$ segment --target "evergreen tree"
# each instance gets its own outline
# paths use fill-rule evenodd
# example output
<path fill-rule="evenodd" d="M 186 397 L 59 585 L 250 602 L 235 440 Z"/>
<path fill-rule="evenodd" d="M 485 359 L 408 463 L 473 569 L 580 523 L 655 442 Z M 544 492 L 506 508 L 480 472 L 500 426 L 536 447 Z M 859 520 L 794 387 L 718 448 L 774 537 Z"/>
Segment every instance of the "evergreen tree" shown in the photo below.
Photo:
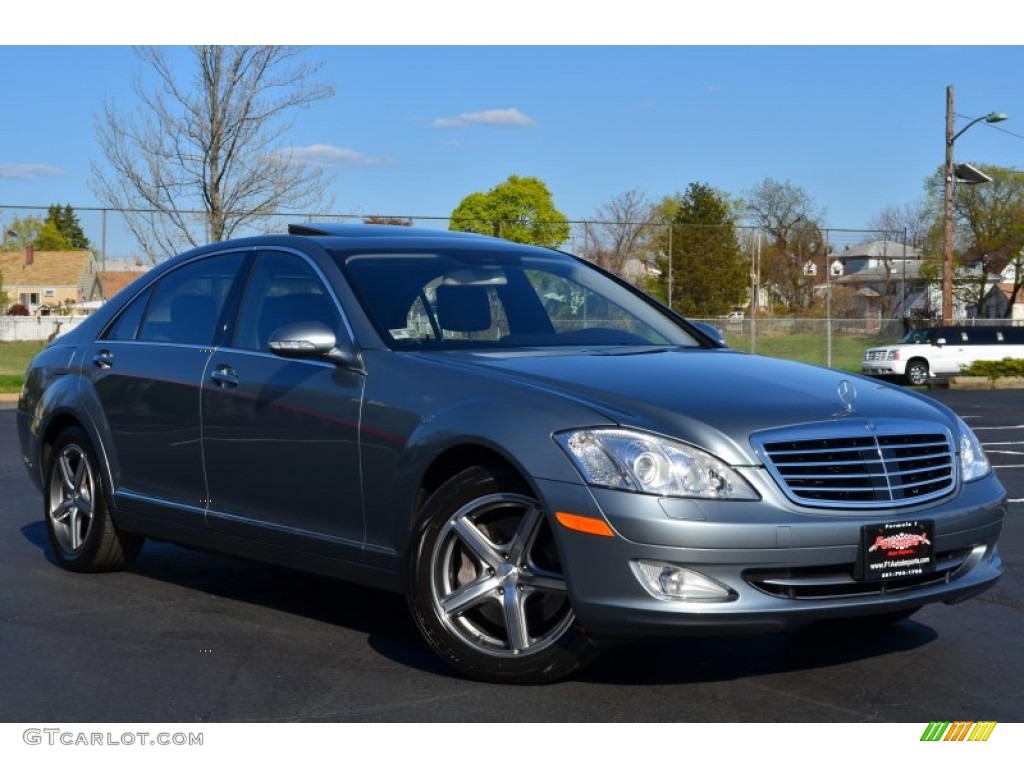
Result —
<path fill-rule="evenodd" d="M 77 216 L 71 206 L 68 204 L 62 207 L 58 205 L 49 205 L 46 224 L 52 223 L 56 230 L 66 241 L 69 248 L 92 248 L 91 244 L 85 235 Z"/>
<path fill-rule="evenodd" d="M 742 254 L 735 227 L 735 211 L 726 195 L 703 183 L 691 183 L 684 194 L 664 199 L 660 207 L 662 214 L 671 227 L 671 249 L 669 245 L 667 232 L 658 235 L 656 248 L 667 257 L 671 250 L 672 290 L 671 307 L 685 315 L 699 318 L 724 315 L 736 306 L 745 304 L 747 300 L 748 265 Z M 665 259 L 660 279 L 667 297 L 669 266 Z"/>

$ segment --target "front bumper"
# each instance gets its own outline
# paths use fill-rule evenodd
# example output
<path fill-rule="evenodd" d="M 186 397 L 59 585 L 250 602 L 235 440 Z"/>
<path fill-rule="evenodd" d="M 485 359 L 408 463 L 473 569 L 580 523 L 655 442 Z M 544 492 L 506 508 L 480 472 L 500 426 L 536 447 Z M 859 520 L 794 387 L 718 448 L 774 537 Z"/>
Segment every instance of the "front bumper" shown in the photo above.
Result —
<path fill-rule="evenodd" d="M 906 362 L 898 360 L 889 360 L 887 361 L 862 361 L 862 374 L 870 376 L 905 376 Z"/>
<path fill-rule="evenodd" d="M 549 509 L 602 517 L 615 530 L 615 537 L 599 537 L 555 527 L 572 605 L 582 626 L 599 635 L 706 634 L 777 631 L 787 626 L 827 619 L 895 612 L 935 602 L 953 603 L 970 598 L 993 585 L 1001 575 L 997 541 L 1006 512 L 1006 492 L 993 474 L 935 503 L 897 510 L 845 511 L 801 509 L 780 497 L 767 497 L 758 502 L 722 502 L 667 499 L 551 481 L 535 481 Z M 913 579 L 866 582 L 853 579 L 863 525 L 916 519 L 934 520 L 936 571 Z M 730 598 L 718 601 L 681 601 L 655 597 L 642 586 L 629 563 L 640 559 L 686 566 L 730 589 Z"/>

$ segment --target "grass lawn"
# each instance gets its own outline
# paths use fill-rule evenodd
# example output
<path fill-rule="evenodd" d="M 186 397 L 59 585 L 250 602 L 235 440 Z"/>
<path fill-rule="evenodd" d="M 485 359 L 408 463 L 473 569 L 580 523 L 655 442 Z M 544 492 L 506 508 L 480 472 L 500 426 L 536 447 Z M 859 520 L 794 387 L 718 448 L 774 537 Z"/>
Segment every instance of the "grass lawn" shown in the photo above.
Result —
<path fill-rule="evenodd" d="M 22 386 L 24 373 L 31 358 L 43 348 L 43 342 L 35 341 L 17 341 L 13 342 L 0 342 L 0 393 L 20 392 Z"/>
<path fill-rule="evenodd" d="M 789 359 L 822 366 L 826 366 L 828 361 L 828 353 L 825 334 L 800 334 L 758 335 L 756 339 L 755 353 L 766 356 Z M 832 368 L 857 373 L 861 373 L 861 363 L 865 349 L 871 347 L 896 342 L 892 337 L 877 338 L 872 336 L 834 334 L 832 340 Z M 750 337 L 726 332 L 727 343 L 735 349 L 749 351 Z"/>

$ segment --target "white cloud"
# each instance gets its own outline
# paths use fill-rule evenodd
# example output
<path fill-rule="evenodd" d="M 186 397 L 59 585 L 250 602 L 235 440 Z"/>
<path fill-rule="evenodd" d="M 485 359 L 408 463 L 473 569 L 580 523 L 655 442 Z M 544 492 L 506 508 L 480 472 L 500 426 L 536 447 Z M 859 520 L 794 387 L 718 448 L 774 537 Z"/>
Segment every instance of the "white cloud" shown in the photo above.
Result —
<path fill-rule="evenodd" d="M 462 113 L 454 117 L 440 117 L 435 119 L 431 125 L 440 128 L 458 128 L 470 125 L 478 125 L 504 127 L 531 127 L 536 125 L 536 121 L 515 108 L 507 109 L 493 109 L 475 112 Z"/>
<path fill-rule="evenodd" d="M 0 165 L 0 178 L 27 179 L 31 179 L 40 176 L 55 176 L 64 175 L 65 171 L 62 169 L 51 165 L 35 163 L 4 163 Z"/>
<path fill-rule="evenodd" d="M 386 158 L 366 156 L 354 150 L 325 144 L 314 144 L 304 147 L 295 147 L 283 149 L 279 154 L 286 159 L 303 164 L 326 166 L 355 165 L 375 165 L 386 164 L 391 161 Z"/>

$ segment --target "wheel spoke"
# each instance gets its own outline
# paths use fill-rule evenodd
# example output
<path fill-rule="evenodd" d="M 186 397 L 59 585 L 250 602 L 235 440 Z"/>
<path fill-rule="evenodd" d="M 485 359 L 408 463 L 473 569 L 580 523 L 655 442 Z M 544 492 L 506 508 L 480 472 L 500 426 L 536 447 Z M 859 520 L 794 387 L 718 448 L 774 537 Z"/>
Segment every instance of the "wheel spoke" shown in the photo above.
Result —
<path fill-rule="evenodd" d="M 535 539 L 541 523 L 544 519 L 543 510 L 534 504 L 525 507 L 523 516 L 518 526 L 514 537 L 509 547 L 509 561 L 521 566 L 526 563 L 526 555 L 529 551 Z"/>
<path fill-rule="evenodd" d="M 51 516 L 54 521 L 59 523 L 66 524 L 70 510 L 73 505 L 73 500 L 65 499 L 51 512 Z"/>
<path fill-rule="evenodd" d="M 75 489 L 75 474 L 71 467 L 71 457 L 66 450 L 60 457 L 58 464 L 62 480 L 62 484 L 66 493 L 73 493 Z"/>
<path fill-rule="evenodd" d="M 76 501 L 76 506 L 78 509 L 80 516 L 84 517 L 87 523 L 92 518 L 93 506 L 91 498 L 84 496 L 80 496 Z"/>
<path fill-rule="evenodd" d="M 552 593 L 565 595 L 567 591 L 566 585 L 564 580 L 560 575 L 551 573 L 541 572 L 535 572 L 523 571 L 519 577 L 522 585 L 529 591 L 534 591 Z"/>
<path fill-rule="evenodd" d="M 479 560 L 481 564 L 494 568 L 503 560 L 494 543 L 485 535 L 483 531 L 465 516 L 461 516 L 453 523 L 453 530 L 459 538 Z"/>
<path fill-rule="evenodd" d="M 75 469 L 73 481 L 73 490 L 79 493 L 88 488 L 89 480 L 87 464 L 83 456 L 79 455 L 77 465 Z"/>
<path fill-rule="evenodd" d="M 77 550 L 81 545 L 80 519 L 78 507 L 72 504 L 69 508 L 70 513 L 68 518 L 69 534 L 69 545 L 71 550 Z"/>
<path fill-rule="evenodd" d="M 530 641 L 529 632 L 526 623 L 526 614 L 523 602 L 523 593 L 515 586 L 506 587 L 503 599 L 503 603 L 508 640 L 510 648 L 514 653 L 525 650 L 529 647 Z"/>
<path fill-rule="evenodd" d="M 441 608 L 448 615 L 454 617 L 469 609 L 489 600 L 495 599 L 499 582 L 494 576 L 462 586 L 455 590 L 441 601 Z"/>

